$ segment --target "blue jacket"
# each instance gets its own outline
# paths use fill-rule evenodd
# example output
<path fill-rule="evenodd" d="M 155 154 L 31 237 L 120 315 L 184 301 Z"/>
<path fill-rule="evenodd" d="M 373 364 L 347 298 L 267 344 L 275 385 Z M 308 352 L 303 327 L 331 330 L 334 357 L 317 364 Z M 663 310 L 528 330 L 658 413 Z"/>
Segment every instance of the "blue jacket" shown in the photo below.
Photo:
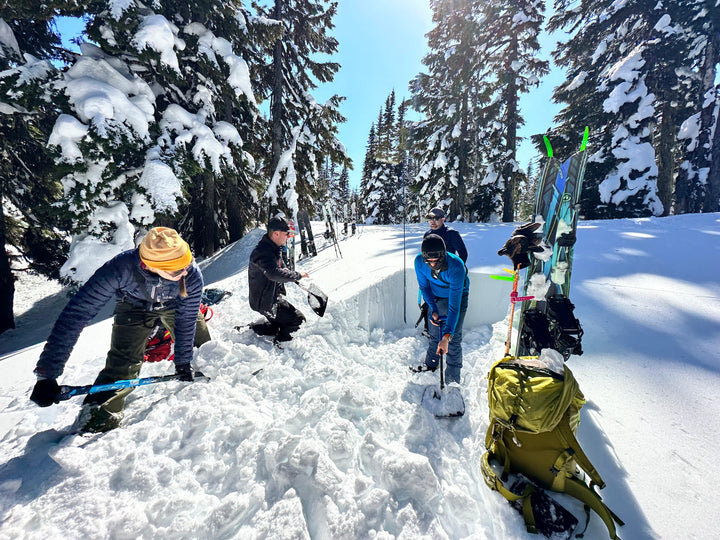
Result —
<path fill-rule="evenodd" d="M 114 296 L 119 301 L 126 302 L 148 311 L 175 309 L 175 363 L 179 365 L 190 363 L 193 357 L 193 344 L 198 313 L 204 284 L 202 274 L 194 260 L 185 279 L 188 296 L 184 298 L 179 296 L 179 283 L 165 279 L 141 267 L 138 248 L 121 253 L 100 267 L 72 298 L 63 310 L 55 323 L 34 372 L 42 377 L 56 379 L 61 375 L 70 354 L 84 328 Z"/>
<path fill-rule="evenodd" d="M 468 254 L 466 247 L 459 232 L 454 229 L 450 228 L 443 224 L 441 228 L 437 230 L 433 230 L 431 229 L 424 234 L 424 238 L 431 234 L 435 234 L 441 237 L 445 243 L 447 252 L 452 254 L 456 254 L 465 263 L 467 262 Z"/>
<path fill-rule="evenodd" d="M 443 327 L 442 334 L 454 334 L 460 312 L 462 297 L 469 292 L 469 281 L 466 268 L 462 260 L 454 254 L 446 253 L 447 269 L 441 272 L 434 278 L 432 270 L 424 261 L 421 254 L 417 255 L 414 263 L 418 284 L 423 297 L 430 307 L 430 313 L 438 313 L 436 298 L 448 298 L 448 313 Z"/>

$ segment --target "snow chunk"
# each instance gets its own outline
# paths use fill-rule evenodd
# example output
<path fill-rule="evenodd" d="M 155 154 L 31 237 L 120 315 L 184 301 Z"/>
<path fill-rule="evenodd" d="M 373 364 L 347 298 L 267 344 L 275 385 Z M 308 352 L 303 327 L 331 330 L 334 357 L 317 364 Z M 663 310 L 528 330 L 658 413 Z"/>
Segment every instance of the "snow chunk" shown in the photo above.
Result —
<path fill-rule="evenodd" d="M 161 62 L 179 73 L 179 65 L 177 57 L 174 50 L 176 46 L 180 50 L 184 49 L 184 45 L 181 40 L 177 39 L 178 28 L 167 20 L 163 15 L 150 15 L 143 18 L 136 34 L 133 39 L 133 44 L 141 51 L 147 48 L 151 49 L 159 53 Z"/>
<path fill-rule="evenodd" d="M 82 152 L 79 148 L 78 143 L 84 138 L 88 131 L 88 127 L 71 115 L 61 114 L 56 121 L 48 141 L 48 145 L 56 145 L 60 147 L 62 161 L 70 163 L 81 161 L 83 160 Z"/>
<path fill-rule="evenodd" d="M 99 234 L 109 225 L 113 232 L 110 238 L 106 236 L 102 238 L 85 233 L 73 237 L 69 257 L 60 270 L 60 275 L 75 282 L 84 283 L 92 276 L 97 269 L 110 259 L 122 252 L 134 248 L 134 228 L 130 223 L 128 217 L 128 209 L 124 203 L 117 201 L 112 201 L 105 207 L 97 208 L 91 217 L 89 231 Z"/>
<path fill-rule="evenodd" d="M 0 57 L 4 57 L 5 55 L 3 48 L 7 48 L 12 49 L 20 58 L 21 52 L 18 43 L 12 30 L 6 22 L 0 17 Z"/>

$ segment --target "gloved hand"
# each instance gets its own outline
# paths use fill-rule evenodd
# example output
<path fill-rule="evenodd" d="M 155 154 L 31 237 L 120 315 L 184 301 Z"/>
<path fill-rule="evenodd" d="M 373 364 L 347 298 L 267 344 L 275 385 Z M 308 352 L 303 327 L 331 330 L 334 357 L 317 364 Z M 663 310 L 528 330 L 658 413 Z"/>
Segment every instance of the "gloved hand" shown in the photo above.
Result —
<path fill-rule="evenodd" d="M 178 375 L 180 380 L 189 382 L 193 381 L 194 377 L 194 370 L 190 363 L 185 364 L 176 364 L 175 369 L 176 375 Z"/>
<path fill-rule="evenodd" d="M 513 267 L 517 270 L 524 268 L 530 265 L 529 252 L 540 252 L 544 249 L 539 245 L 541 241 L 541 237 L 535 234 L 536 230 L 541 227 L 541 223 L 528 223 L 514 230 L 511 237 L 505 244 L 502 249 L 498 251 L 498 255 L 506 255 L 512 259 Z"/>
<path fill-rule="evenodd" d="M 39 379 L 36 383 L 29 399 L 41 407 L 47 407 L 55 403 L 59 403 L 60 388 L 55 379 Z"/>

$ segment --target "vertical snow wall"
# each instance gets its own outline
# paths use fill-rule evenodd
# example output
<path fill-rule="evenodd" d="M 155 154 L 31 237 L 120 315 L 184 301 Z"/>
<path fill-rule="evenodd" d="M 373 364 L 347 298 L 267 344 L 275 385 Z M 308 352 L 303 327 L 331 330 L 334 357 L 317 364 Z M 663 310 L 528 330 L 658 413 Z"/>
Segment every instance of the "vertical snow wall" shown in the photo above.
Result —
<path fill-rule="evenodd" d="M 353 297 L 346 300 L 348 308 L 355 308 L 360 326 L 370 331 L 375 328 L 394 330 L 413 327 L 420 314 L 418 303 L 418 287 L 414 270 L 410 269 L 405 272 L 406 280 L 403 285 L 403 270 L 397 271 L 386 278 L 362 290 Z M 486 325 L 491 325 L 505 318 L 508 312 L 511 285 L 507 282 L 490 279 L 488 273 L 469 272 L 470 281 L 469 304 L 464 325 L 466 329 Z M 406 312 L 404 321 L 403 304 L 403 296 Z"/>

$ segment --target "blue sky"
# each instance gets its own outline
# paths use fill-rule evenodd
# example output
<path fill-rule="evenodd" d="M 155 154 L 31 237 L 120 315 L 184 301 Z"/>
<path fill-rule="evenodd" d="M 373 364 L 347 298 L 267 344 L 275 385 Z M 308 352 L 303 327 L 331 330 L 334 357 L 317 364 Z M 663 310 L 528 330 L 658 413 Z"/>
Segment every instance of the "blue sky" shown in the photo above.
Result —
<path fill-rule="evenodd" d="M 425 35 L 432 27 L 432 14 L 427 0 L 345 0 L 339 3 L 338 13 L 335 19 L 336 26 L 332 33 L 340 43 L 338 53 L 334 58 L 342 67 L 331 84 L 319 88 L 313 93 L 319 101 L 335 93 L 347 97 L 340 110 L 348 120 L 339 129 L 340 137 L 354 163 L 355 170 L 350 172 L 351 187 L 359 185 L 367 138 L 371 124 L 377 119 L 378 113 L 389 93 L 394 89 L 398 98 L 409 97 L 408 85 L 411 79 L 424 69 L 421 61 L 428 51 Z M 537 90 L 522 97 L 521 106 L 527 124 L 518 132 L 522 137 L 544 132 L 551 127 L 553 117 L 560 108 L 551 101 L 552 90 L 561 76 L 556 68 Z M 524 169 L 531 158 L 539 156 L 527 139 L 519 146 L 518 161 Z M 550 48 L 554 45 L 554 40 L 544 40 Z M 546 56 L 549 60 L 549 48 Z"/>
<path fill-rule="evenodd" d="M 342 66 L 332 83 L 320 86 L 312 93 L 318 101 L 323 101 L 335 93 L 346 98 L 341 107 L 341 112 L 348 120 L 339 126 L 339 137 L 354 163 L 354 170 L 350 172 L 350 187 L 359 187 L 362 166 L 369 130 L 390 92 L 394 89 L 398 99 L 409 97 L 408 83 L 424 69 L 421 61 L 428 51 L 425 35 L 432 27 L 431 11 L 427 0 L 341 0 L 331 33 L 339 42 L 338 54 L 331 58 Z M 561 76 L 556 68 L 537 90 L 521 98 L 521 109 L 527 124 L 518 131 L 520 136 L 543 133 L 551 127 L 553 117 L 560 108 L 551 101 L 553 87 L 558 84 Z M 539 156 L 527 139 L 519 145 L 518 161 L 524 169 L 530 160 Z M 80 23 L 66 20 L 59 25 L 63 38 L 78 34 L 81 27 Z M 548 38 L 545 57 L 549 59 L 549 52 L 554 40 Z"/>

